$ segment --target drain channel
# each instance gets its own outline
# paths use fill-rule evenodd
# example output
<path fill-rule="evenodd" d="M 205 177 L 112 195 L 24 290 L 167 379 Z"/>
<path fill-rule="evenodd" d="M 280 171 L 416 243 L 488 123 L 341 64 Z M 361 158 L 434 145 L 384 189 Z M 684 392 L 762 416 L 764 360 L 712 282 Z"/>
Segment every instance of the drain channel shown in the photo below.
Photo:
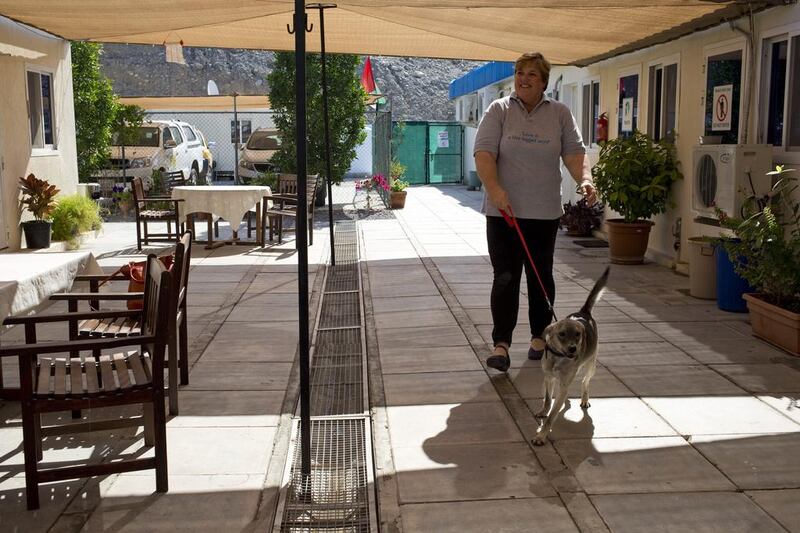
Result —
<path fill-rule="evenodd" d="M 314 531 L 365 533 L 377 530 L 377 508 L 372 488 L 374 484 L 365 357 L 364 317 L 358 256 L 358 236 L 355 220 L 334 223 L 336 265 L 327 268 L 312 350 L 310 383 L 311 387 L 311 475 L 304 480 L 301 471 L 299 420 L 294 421 L 290 451 L 279 506 L 280 523 L 276 523 L 275 531 L 296 533 Z"/>

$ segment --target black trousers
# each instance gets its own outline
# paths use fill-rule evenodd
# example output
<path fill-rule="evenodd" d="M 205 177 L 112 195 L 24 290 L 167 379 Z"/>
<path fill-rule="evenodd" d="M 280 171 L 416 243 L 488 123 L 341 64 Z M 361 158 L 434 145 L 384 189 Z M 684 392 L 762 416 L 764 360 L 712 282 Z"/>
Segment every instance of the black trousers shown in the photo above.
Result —
<path fill-rule="evenodd" d="M 512 335 L 518 319 L 521 274 L 524 266 L 526 277 L 529 308 L 529 318 L 532 337 L 540 337 L 552 320 L 552 316 L 536 275 L 530 265 L 515 228 L 510 227 L 502 217 L 487 216 L 487 237 L 489 254 L 494 273 L 491 297 L 491 310 L 494 325 L 492 335 L 494 344 L 503 343 L 511 345 Z M 559 220 L 517 219 L 550 301 L 555 302 L 555 285 L 553 277 L 553 260 Z"/>

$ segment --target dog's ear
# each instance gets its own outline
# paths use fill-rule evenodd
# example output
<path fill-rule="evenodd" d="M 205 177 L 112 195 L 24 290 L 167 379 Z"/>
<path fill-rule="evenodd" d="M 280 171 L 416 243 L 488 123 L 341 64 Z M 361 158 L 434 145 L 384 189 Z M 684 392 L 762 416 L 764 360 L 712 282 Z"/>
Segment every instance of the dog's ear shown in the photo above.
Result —
<path fill-rule="evenodd" d="M 555 328 L 555 327 L 557 323 L 553 323 L 548 326 L 545 329 L 542 336 L 546 343 L 550 343 L 549 338 Z"/>

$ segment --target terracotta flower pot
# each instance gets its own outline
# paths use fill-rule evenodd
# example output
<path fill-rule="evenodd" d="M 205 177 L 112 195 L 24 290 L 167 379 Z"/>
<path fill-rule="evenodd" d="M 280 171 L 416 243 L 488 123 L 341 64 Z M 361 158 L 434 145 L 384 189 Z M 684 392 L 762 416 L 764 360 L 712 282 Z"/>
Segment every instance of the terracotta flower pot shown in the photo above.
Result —
<path fill-rule="evenodd" d="M 622 219 L 611 219 L 606 221 L 609 238 L 610 262 L 617 264 L 643 264 L 649 238 L 650 229 L 655 223 L 648 221 L 626 222 Z"/>
<path fill-rule="evenodd" d="M 800 315 L 772 304 L 764 300 L 762 295 L 750 293 L 743 295 L 750 313 L 750 321 L 754 335 L 795 355 L 800 355 Z"/>
<path fill-rule="evenodd" d="M 400 209 L 404 208 L 405 203 L 407 194 L 407 191 L 392 191 L 390 194 L 390 207 L 393 209 Z"/>

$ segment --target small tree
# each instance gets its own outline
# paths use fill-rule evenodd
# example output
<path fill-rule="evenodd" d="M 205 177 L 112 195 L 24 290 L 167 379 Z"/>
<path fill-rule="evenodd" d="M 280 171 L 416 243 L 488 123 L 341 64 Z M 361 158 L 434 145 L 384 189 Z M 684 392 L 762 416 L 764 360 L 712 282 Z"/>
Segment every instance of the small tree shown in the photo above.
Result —
<path fill-rule="evenodd" d="M 327 78 L 332 182 L 339 183 L 356 156 L 356 148 L 366 137 L 364 130 L 365 122 L 366 94 L 360 84 L 357 69 L 360 60 L 355 55 L 332 54 L 326 56 L 326 72 Z M 270 101 L 275 112 L 275 124 L 281 133 L 282 141 L 279 151 L 273 156 L 272 161 L 285 172 L 296 172 L 295 61 L 293 52 L 277 52 L 274 67 L 267 79 L 270 88 Z M 326 175 L 325 144 L 320 58 L 319 54 L 308 54 L 306 58 L 307 138 L 307 169 L 309 174 Z"/>
<path fill-rule="evenodd" d="M 102 44 L 76 41 L 71 43 L 71 50 L 77 153 L 79 180 L 85 180 L 106 164 L 112 133 L 112 123 L 116 110 L 116 99 L 110 82 L 100 71 L 100 55 L 102 51 Z"/>
<path fill-rule="evenodd" d="M 125 147 L 133 144 L 137 141 L 138 133 L 138 129 L 142 124 L 145 112 L 143 108 L 133 105 L 117 104 L 115 107 L 115 112 L 112 124 L 113 135 L 115 136 L 117 144 L 121 146 L 121 154 L 123 161 L 125 158 Z M 122 168 L 124 181 L 127 181 L 124 164 Z"/>

